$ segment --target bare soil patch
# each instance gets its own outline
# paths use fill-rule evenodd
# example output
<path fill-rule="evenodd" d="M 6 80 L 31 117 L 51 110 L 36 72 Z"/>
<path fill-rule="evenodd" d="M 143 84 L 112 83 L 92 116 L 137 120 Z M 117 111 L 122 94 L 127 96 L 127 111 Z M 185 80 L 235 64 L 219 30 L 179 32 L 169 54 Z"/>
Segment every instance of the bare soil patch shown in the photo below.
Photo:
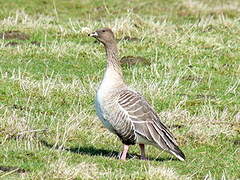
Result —
<path fill-rule="evenodd" d="M 9 172 L 13 171 L 11 172 L 21 173 L 25 173 L 26 171 L 27 170 L 17 167 L 3 166 L 0 166 L 0 172 Z"/>
<path fill-rule="evenodd" d="M 16 40 L 29 40 L 30 38 L 30 36 L 25 33 L 18 31 L 8 31 L 0 33 L 0 38 L 2 39 L 11 40 L 15 39 Z"/>
<path fill-rule="evenodd" d="M 138 57 L 130 56 L 125 56 L 120 59 L 120 64 L 122 65 L 126 65 L 124 64 L 128 65 L 132 65 L 139 64 L 149 65 L 151 64 L 149 60 L 145 58 L 137 56 Z"/>

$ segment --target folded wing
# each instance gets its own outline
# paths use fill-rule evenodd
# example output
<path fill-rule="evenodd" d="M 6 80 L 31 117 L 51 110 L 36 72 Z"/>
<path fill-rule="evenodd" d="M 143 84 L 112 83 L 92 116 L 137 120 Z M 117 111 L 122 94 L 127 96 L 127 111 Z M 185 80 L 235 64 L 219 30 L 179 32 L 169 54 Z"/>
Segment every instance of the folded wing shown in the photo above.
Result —
<path fill-rule="evenodd" d="M 118 100 L 118 110 L 114 118 L 115 120 L 114 126 L 119 137 L 125 142 L 129 141 L 129 143 L 127 144 L 142 143 L 137 141 L 140 139 L 143 139 L 150 144 L 154 145 L 173 154 L 181 160 L 185 160 L 185 157 L 181 150 L 179 149 L 176 141 L 174 137 L 167 127 L 162 123 L 157 115 L 151 107 L 147 102 L 141 95 L 136 92 L 129 90 L 121 90 Z"/>

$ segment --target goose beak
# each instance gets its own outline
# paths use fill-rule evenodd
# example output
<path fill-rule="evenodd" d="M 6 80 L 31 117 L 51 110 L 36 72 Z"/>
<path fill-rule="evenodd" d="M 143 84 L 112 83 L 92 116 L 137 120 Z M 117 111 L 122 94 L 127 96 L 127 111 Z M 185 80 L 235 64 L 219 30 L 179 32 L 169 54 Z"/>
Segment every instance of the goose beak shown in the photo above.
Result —
<path fill-rule="evenodd" d="M 97 32 L 93 32 L 89 34 L 88 35 L 88 36 L 92 37 L 96 37 L 94 38 L 98 37 L 98 33 Z"/>

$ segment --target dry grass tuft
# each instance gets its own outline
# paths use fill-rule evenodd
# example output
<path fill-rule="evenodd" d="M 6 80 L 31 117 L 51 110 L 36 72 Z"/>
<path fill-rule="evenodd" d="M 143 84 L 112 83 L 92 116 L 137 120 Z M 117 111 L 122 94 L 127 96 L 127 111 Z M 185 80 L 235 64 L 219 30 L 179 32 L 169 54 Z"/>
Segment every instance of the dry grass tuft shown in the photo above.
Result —
<path fill-rule="evenodd" d="M 28 150 L 38 149 L 38 151 L 42 147 L 40 142 L 38 140 L 39 136 L 47 131 L 47 129 L 45 128 L 35 128 L 33 124 L 34 124 L 35 120 L 34 117 L 31 116 L 31 112 L 25 112 L 25 115 L 23 116 L 20 115 L 15 111 L 10 110 L 5 107 L 4 108 L 5 112 L 1 115 L 0 120 L 0 130 L 2 139 L 1 144 L 3 145 L 8 142 L 8 141 L 13 139 L 16 140 L 16 144 L 15 144 L 18 149 L 22 148 Z"/>
<path fill-rule="evenodd" d="M 173 168 L 163 167 L 157 167 L 149 166 L 148 170 L 146 174 L 147 175 L 147 179 L 158 179 L 171 180 L 175 180 L 188 179 L 190 178 L 184 177 L 182 177 L 177 174 Z"/>
<path fill-rule="evenodd" d="M 176 128 L 185 128 L 188 130 L 184 133 L 184 137 L 193 137 L 197 142 L 202 143 L 209 143 L 213 142 L 213 140 L 221 135 L 230 136 L 236 135 L 236 131 L 235 128 L 239 122 L 234 118 L 232 118 L 232 114 L 226 109 L 222 111 L 214 109 L 213 107 L 209 105 L 210 106 L 205 106 L 199 110 L 199 114 L 197 115 L 191 115 L 188 111 L 179 109 L 177 107 L 176 109 L 172 111 L 162 112 L 159 114 L 161 120 L 170 126 L 173 130 Z M 182 137 L 179 137 L 179 134 L 175 133 L 177 138 L 182 139 Z"/>
<path fill-rule="evenodd" d="M 211 140 L 212 138 L 216 138 L 217 136 L 222 134 L 226 136 L 229 136 L 237 134 L 236 133 L 233 128 L 236 122 L 234 120 L 231 120 L 232 115 L 229 113 L 227 109 L 226 109 L 222 111 L 214 109 L 213 107 L 209 105 L 210 106 L 206 106 L 201 109 L 200 108 L 200 112 L 199 116 L 194 116 L 191 120 L 192 124 L 191 122 L 189 133 L 194 135 L 194 136 L 199 138 L 205 141 L 207 140 Z"/>
<path fill-rule="evenodd" d="M 16 112 L 14 111 L 9 112 L 11 111 L 6 110 L 2 116 L 0 118 L 0 128 L 2 132 L 0 133 L 3 135 L 5 135 L 5 139 L 8 139 L 13 137 L 16 138 L 33 138 L 34 136 L 34 131 L 30 124 L 31 119 L 27 116 L 23 117 L 18 116 Z"/>
<path fill-rule="evenodd" d="M 98 179 L 100 173 L 96 165 L 92 163 L 87 163 L 83 162 L 75 165 L 69 165 L 66 159 L 61 158 L 61 159 L 58 160 L 50 165 L 49 171 L 45 172 L 41 175 L 41 179 L 74 179 L 78 178 L 85 179 Z"/>
<path fill-rule="evenodd" d="M 35 28 L 46 29 L 52 28 L 56 27 L 52 22 L 56 20 L 54 17 L 52 17 L 44 15 L 39 14 L 34 17 L 32 16 L 30 16 L 25 12 L 21 10 L 18 11 L 17 10 L 15 14 L 16 15 L 5 18 L 4 19 L 0 21 L 0 25 L 2 26 L 9 27 L 16 27 L 14 28 L 21 27 L 35 29 Z"/>
<path fill-rule="evenodd" d="M 208 174 L 204 177 L 204 180 L 215 180 L 216 179 L 209 170 Z M 223 172 L 221 176 L 221 180 L 225 180 L 230 179 L 232 178 L 227 177 L 225 172 Z"/>
<path fill-rule="evenodd" d="M 240 6 L 239 2 L 236 1 L 232 2 L 226 2 L 211 4 L 211 2 L 205 2 L 197 0 L 183 0 L 180 6 L 179 7 L 180 10 L 179 15 L 185 16 L 194 15 L 218 15 L 223 14 L 230 15 L 230 16 L 234 13 L 239 13 L 240 11 Z"/>
<path fill-rule="evenodd" d="M 3 73 L 0 69 L 0 73 L 1 79 L 8 80 L 10 80 L 18 83 L 22 91 L 29 92 L 29 93 L 37 91 L 40 96 L 45 97 L 51 97 L 51 94 L 58 91 L 65 92 L 73 94 L 77 96 L 80 95 L 84 95 L 89 93 L 93 94 L 95 93 L 95 89 L 96 85 L 93 81 L 89 80 L 89 83 L 87 87 L 81 80 L 77 79 L 73 79 L 71 82 L 67 83 L 62 80 L 61 77 L 57 77 L 53 78 L 54 72 L 52 72 L 50 76 L 47 77 L 47 78 L 43 76 L 41 80 L 35 80 L 30 77 L 26 76 L 26 74 L 23 70 L 19 69 L 9 73 Z"/>
<path fill-rule="evenodd" d="M 55 143 L 55 147 L 57 147 L 60 149 L 64 147 L 67 142 L 76 137 L 77 133 L 83 131 L 84 128 L 80 125 L 83 124 L 85 120 L 89 118 L 89 115 L 84 112 L 85 111 L 80 110 L 79 112 L 75 112 L 70 114 L 67 114 L 68 118 L 65 116 L 61 118 L 57 117 L 53 117 L 51 121 L 53 122 L 57 122 L 57 124 L 53 127 L 50 128 L 55 132 L 55 137 L 54 135 L 53 140 Z"/>

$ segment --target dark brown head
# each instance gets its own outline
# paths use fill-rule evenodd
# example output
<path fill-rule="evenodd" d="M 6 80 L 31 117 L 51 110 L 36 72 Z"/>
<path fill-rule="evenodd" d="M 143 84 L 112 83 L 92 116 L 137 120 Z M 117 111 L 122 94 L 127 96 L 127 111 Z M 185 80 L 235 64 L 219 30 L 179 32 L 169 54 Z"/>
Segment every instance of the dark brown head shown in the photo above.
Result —
<path fill-rule="evenodd" d="M 114 35 L 111 29 L 109 28 L 105 28 L 97 30 L 96 31 L 89 34 L 88 35 L 88 36 L 96 38 L 96 39 L 105 45 L 110 45 L 116 43 Z"/>

